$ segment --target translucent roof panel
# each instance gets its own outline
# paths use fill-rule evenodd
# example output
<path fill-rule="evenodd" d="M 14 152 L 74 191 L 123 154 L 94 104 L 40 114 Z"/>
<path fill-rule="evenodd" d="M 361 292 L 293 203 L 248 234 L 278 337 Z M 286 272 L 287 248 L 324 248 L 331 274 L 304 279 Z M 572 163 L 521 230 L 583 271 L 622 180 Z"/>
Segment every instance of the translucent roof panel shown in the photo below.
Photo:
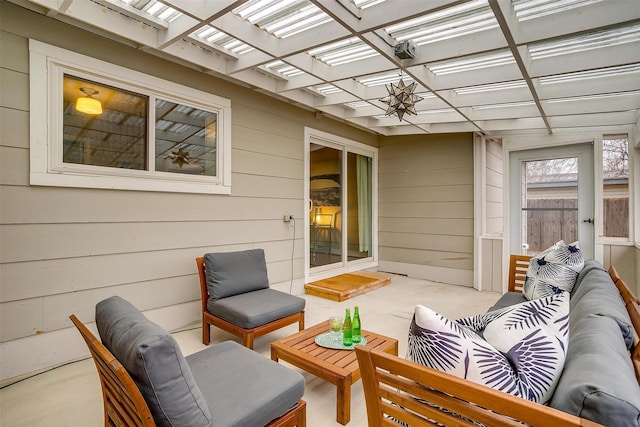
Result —
<path fill-rule="evenodd" d="M 562 74 L 553 76 L 549 76 L 540 78 L 541 85 L 560 83 L 571 81 L 575 81 L 598 78 L 612 78 L 623 75 L 635 73 L 640 74 L 640 64 L 633 64 L 631 65 L 619 66 L 592 70 L 580 72 Z"/>
<path fill-rule="evenodd" d="M 351 38 L 310 50 L 308 53 L 315 58 L 329 65 L 336 66 L 380 55 L 375 50 L 357 37 Z"/>
<path fill-rule="evenodd" d="M 426 66 L 434 75 L 441 75 L 463 72 L 511 64 L 515 64 L 515 60 L 512 54 L 509 50 L 502 50 L 484 54 L 472 55 L 431 64 Z"/>
<path fill-rule="evenodd" d="M 498 23 L 493 14 L 486 0 L 475 0 L 464 4 L 390 26 L 385 29 L 388 34 L 399 42 L 410 40 L 417 46 L 487 30 L 498 27 Z"/>
<path fill-rule="evenodd" d="M 356 78 L 357 81 L 368 87 L 373 87 L 386 84 L 398 82 L 401 76 L 406 85 L 414 82 L 413 78 L 407 75 L 402 74 L 397 71 L 394 72 L 384 73 Z"/>
<path fill-rule="evenodd" d="M 324 23 L 328 22 L 332 19 L 324 12 L 307 0 L 252 0 L 233 10 L 235 13 L 244 19 L 273 35 L 279 38 L 286 38 L 302 32 L 310 30 Z"/>
<path fill-rule="evenodd" d="M 303 71 L 286 63 L 281 60 L 279 60 L 266 64 L 265 63 L 265 68 L 282 75 L 285 77 L 291 77 L 304 74 Z"/>
<path fill-rule="evenodd" d="M 609 30 L 599 31 L 553 41 L 535 43 L 531 45 L 529 49 L 532 59 L 539 59 L 591 50 L 601 48 L 606 48 L 627 43 L 634 43 L 640 41 L 640 23 L 633 25 L 629 25 Z"/>
<path fill-rule="evenodd" d="M 209 43 L 230 51 L 239 55 L 252 51 L 253 47 L 219 30 L 209 25 L 206 25 L 193 33 L 190 36 L 205 40 Z"/>
<path fill-rule="evenodd" d="M 387 0 L 351 0 L 352 3 L 357 7 L 361 9 L 365 9 L 369 7 L 373 6 L 377 4 L 382 3 Z"/>
<path fill-rule="evenodd" d="M 601 0 L 565 0 L 561 1 L 555 0 L 512 0 L 513 7 L 517 18 L 520 21 L 524 21 L 541 17 L 585 6 L 603 1 Z"/>
<path fill-rule="evenodd" d="M 311 90 L 315 92 L 322 93 L 320 94 L 326 95 L 343 92 L 343 90 L 331 84 L 322 84 L 324 85 L 319 85 L 311 87 Z"/>
<path fill-rule="evenodd" d="M 488 92 L 494 91 L 507 90 L 519 88 L 525 88 L 528 86 L 524 80 L 518 80 L 516 81 L 495 83 L 491 84 L 472 86 L 454 89 L 454 92 L 459 95 L 468 94 Z"/>
<path fill-rule="evenodd" d="M 157 0 L 119 0 L 122 2 L 140 11 L 167 22 L 171 22 L 183 14 L 175 9 Z"/>

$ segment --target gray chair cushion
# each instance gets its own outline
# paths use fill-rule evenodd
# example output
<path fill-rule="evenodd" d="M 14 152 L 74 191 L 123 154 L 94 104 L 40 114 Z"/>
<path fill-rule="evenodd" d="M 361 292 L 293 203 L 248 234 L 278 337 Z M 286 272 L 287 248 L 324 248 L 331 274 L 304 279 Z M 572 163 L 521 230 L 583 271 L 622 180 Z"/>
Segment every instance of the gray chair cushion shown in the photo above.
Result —
<path fill-rule="evenodd" d="M 114 296 L 99 302 L 96 307 L 96 323 L 102 342 L 120 362 L 129 373 L 140 390 L 158 426 L 209 426 L 211 422 L 211 414 L 206 402 L 176 341 L 163 329 L 149 320 L 134 306 L 120 297 Z"/>
<path fill-rule="evenodd" d="M 221 299 L 208 298 L 207 309 L 211 314 L 226 320 L 235 325 L 248 329 L 260 326 L 303 310 L 305 306 L 305 299 L 272 289 L 263 289 L 252 292 L 250 292 Z"/>
<path fill-rule="evenodd" d="M 486 311 L 495 311 L 499 309 L 505 308 L 510 306 L 528 301 L 524 294 L 520 292 L 507 292 L 500 297 L 490 309 Z"/>
<path fill-rule="evenodd" d="M 265 257 L 263 249 L 253 249 L 244 251 L 220 253 L 209 253 L 204 256 L 205 273 L 209 298 L 215 300 L 227 297 L 270 287 L 269 286 Z"/>
<path fill-rule="evenodd" d="M 617 323 L 609 317 L 591 314 L 579 319 L 572 319 L 570 323 L 570 335 L 564 369 L 549 405 L 564 412 L 589 419 L 609 427 L 620 426 L 640 426 L 640 391 L 628 353 Z"/>
<path fill-rule="evenodd" d="M 577 291 L 572 294 L 570 307 L 572 319 L 580 319 L 591 313 L 612 318 L 617 324 L 629 350 L 633 344 L 634 330 L 632 323 L 621 296 L 617 288 L 606 271 L 598 268 L 592 268 L 584 277 Z"/>
<path fill-rule="evenodd" d="M 212 426 L 245 426 L 250 427 L 263 426 L 291 409 L 304 394 L 304 379 L 302 375 L 232 341 L 225 341 L 188 356 L 187 361 L 213 415 Z"/>

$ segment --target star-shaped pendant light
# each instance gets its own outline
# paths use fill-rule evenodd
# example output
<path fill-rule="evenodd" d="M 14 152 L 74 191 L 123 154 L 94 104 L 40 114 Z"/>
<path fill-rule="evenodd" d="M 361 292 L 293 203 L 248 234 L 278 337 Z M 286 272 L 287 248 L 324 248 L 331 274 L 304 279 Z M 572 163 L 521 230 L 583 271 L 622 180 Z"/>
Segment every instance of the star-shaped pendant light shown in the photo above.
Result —
<path fill-rule="evenodd" d="M 402 121 L 404 114 L 417 114 L 414 104 L 422 100 L 423 98 L 414 94 L 417 84 L 414 82 L 406 86 L 401 75 L 399 82 L 396 84 L 391 83 L 385 86 L 389 94 L 387 98 L 380 99 L 380 101 L 389 105 L 385 114 L 388 115 L 397 114 L 401 122 Z"/>
<path fill-rule="evenodd" d="M 189 164 L 190 162 L 190 153 L 183 148 L 179 148 L 178 151 L 171 151 L 171 154 L 166 157 L 170 159 L 171 159 L 173 164 L 177 164 L 181 169 L 184 164 Z"/>

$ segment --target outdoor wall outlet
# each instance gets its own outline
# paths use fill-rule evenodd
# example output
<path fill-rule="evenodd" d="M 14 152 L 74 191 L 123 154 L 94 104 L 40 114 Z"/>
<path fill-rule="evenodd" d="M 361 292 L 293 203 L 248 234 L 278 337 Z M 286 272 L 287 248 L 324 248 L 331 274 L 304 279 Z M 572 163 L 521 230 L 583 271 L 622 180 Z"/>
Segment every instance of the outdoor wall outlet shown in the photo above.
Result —
<path fill-rule="evenodd" d="M 285 217 L 283 218 L 284 222 L 289 222 L 294 218 L 293 215 L 287 215 L 289 214 L 283 216 Z"/>

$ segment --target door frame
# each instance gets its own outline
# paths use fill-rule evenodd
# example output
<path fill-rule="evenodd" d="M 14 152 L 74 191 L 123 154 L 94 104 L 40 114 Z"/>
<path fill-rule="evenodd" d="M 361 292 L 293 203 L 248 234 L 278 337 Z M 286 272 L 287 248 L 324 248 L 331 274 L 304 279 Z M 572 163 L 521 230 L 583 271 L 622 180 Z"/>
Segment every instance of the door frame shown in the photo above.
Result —
<path fill-rule="evenodd" d="M 355 271 L 377 268 L 378 262 L 378 148 L 361 143 L 312 128 L 305 127 L 304 132 L 304 234 L 304 277 L 305 283 Z M 336 149 L 372 157 L 373 161 L 372 170 L 372 240 L 371 245 L 372 257 L 352 261 L 330 264 L 310 269 L 310 230 L 308 224 L 310 224 L 310 213 L 308 207 L 310 203 L 310 150 L 311 142 Z M 342 238 L 342 253 L 347 254 L 347 238 Z M 343 176 L 346 170 L 347 155 L 342 155 Z M 342 191 L 342 210 L 346 205 L 346 193 Z"/>
<path fill-rule="evenodd" d="M 581 243 L 580 247 L 585 259 L 591 259 L 595 257 L 596 251 L 596 227 L 592 224 L 582 222 L 586 218 L 597 218 L 596 212 L 594 164 L 594 141 L 582 141 L 584 142 L 561 146 L 534 148 L 509 151 L 508 157 L 509 195 L 508 209 L 509 227 L 509 242 L 507 246 L 509 253 L 521 253 L 521 235 L 522 201 L 521 188 L 522 170 L 521 165 L 523 161 L 541 160 L 565 157 L 578 157 L 578 237 Z"/>

